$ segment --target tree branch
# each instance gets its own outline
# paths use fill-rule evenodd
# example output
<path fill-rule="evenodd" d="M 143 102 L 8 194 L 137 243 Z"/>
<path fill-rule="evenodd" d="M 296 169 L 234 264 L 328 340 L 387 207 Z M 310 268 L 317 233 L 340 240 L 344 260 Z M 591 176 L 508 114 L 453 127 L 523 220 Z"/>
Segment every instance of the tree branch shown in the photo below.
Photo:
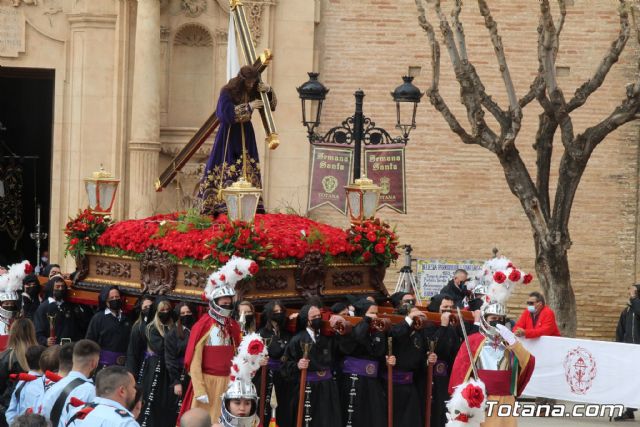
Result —
<path fill-rule="evenodd" d="M 462 0 L 456 0 L 455 5 L 451 13 L 453 25 L 455 30 L 455 37 L 458 43 L 458 47 L 461 59 L 464 61 L 468 61 L 468 57 L 466 47 L 466 38 L 464 32 L 463 26 L 459 18 L 462 8 Z"/>
<path fill-rule="evenodd" d="M 505 177 L 511 191 L 519 200 L 543 249 L 549 250 L 550 246 L 548 222 L 541 208 L 539 197 L 530 175 L 515 146 L 511 145 L 504 150 L 497 154 L 505 174 Z"/>
<path fill-rule="evenodd" d="M 493 18 L 486 0 L 478 0 L 478 3 L 481 15 L 484 17 L 485 25 L 489 31 L 503 81 L 506 89 L 512 116 L 512 131 L 514 140 L 519 130 L 522 116 L 522 114 L 513 83 L 510 74 L 504 51 L 502 40 L 498 33 L 497 24 Z"/>
<path fill-rule="evenodd" d="M 587 129 L 576 138 L 576 144 L 581 147 L 584 147 L 584 152 L 589 156 L 597 145 L 603 141 L 605 137 L 619 127 L 631 121 L 636 120 L 640 110 L 640 78 L 635 84 L 631 83 L 626 87 L 627 96 L 625 100 L 618 106 L 614 110 L 609 116 L 596 125 Z"/>
<path fill-rule="evenodd" d="M 553 139 L 558 125 L 553 118 L 553 116 L 542 112 L 539 116 L 539 127 L 536 136 L 536 141 L 533 146 L 537 156 L 536 161 L 537 170 L 536 181 L 536 186 L 541 206 L 542 213 L 544 214 L 546 220 L 549 221 L 550 215 L 550 206 L 549 181 L 553 148 Z"/>
<path fill-rule="evenodd" d="M 431 64 L 432 62 L 432 83 L 430 89 L 426 92 L 433 106 L 440 112 L 452 131 L 458 135 L 465 144 L 480 144 L 480 140 L 473 137 L 466 132 L 439 93 L 440 55 L 440 47 L 433 27 L 426 17 L 426 11 L 421 0 L 415 0 L 416 6 L 418 10 L 418 20 L 420 25 L 427 34 L 432 53 Z"/>
<path fill-rule="evenodd" d="M 481 104 L 481 98 L 474 80 L 473 73 L 475 72 L 467 61 L 462 61 L 454 39 L 452 30 L 446 17 L 442 11 L 441 7 L 440 0 L 436 0 L 434 8 L 440 22 L 440 27 L 443 37 L 445 45 L 449 53 L 461 91 L 461 100 L 467 111 L 468 120 L 471 125 L 473 138 L 478 138 L 482 141 L 482 145 L 494 151 L 498 138 L 496 134 L 488 127 L 484 118 L 484 111 Z"/>
<path fill-rule="evenodd" d="M 541 0 L 540 4 L 541 14 L 542 38 L 538 40 L 543 44 L 539 48 L 540 56 L 542 63 L 543 73 L 554 117 L 561 130 L 561 138 L 565 149 L 572 149 L 572 145 L 574 141 L 574 134 L 572 121 L 568 113 L 565 99 L 562 91 L 558 88 L 557 83 L 555 65 L 557 51 L 558 41 L 557 37 L 560 31 L 556 29 L 551 15 L 549 1 L 547 0 Z M 565 19 L 561 19 L 562 26 Z"/>
<path fill-rule="evenodd" d="M 625 4 L 624 0 L 620 0 L 620 5 L 619 9 L 620 17 L 620 28 L 618 36 L 612 43 L 609 50 L 596 70 L 593 77 L 585 82 L 575 91 L 574 96 L 569 102 L 566 111 L 570 112 L 580 107 L 586 102 L 590 95 L 596 91 L 601 86 L 613 65 L 616 63 L 628 40 L 630 35 L 629 14 Z"/>

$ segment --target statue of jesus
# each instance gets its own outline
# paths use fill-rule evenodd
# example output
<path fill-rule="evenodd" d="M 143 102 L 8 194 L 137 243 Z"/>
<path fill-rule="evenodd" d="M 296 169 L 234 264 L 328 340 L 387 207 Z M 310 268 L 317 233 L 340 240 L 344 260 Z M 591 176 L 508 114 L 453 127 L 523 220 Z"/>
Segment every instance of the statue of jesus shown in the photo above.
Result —
<path fill-rule="evenodd" d="M 260 92 L 267 92 L 272 110 L 275 110 L 277 101 L 274 93 L 270 87 L 260 81 L 258 70 L 251 66 L 243 66 L 237 76 L 233 78 L 221 89 L 216 109 L 216 114 L 220 122 L 211 153 L 207 162 L 203 176 L 200 183 L 198 197 L 201 203 L 200 208 L 201 213 L 215 216 L 227 212 L 226 206 L 222 197 L 222 189 L 231 185 L 246 173 L 245 179 L 258 188 L 262 188 L 258 153 L 254 130 L 250 120 L 253 111 L 264 107 L 260 97 Z M 261 199 L 256 212 L 264 214 L 264 207 Z"/>

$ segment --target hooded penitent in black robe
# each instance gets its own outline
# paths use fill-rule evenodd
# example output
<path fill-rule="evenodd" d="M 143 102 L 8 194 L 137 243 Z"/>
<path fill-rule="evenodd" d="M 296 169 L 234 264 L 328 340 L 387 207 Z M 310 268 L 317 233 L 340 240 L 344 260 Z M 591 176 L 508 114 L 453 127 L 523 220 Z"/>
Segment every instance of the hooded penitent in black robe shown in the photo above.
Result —
<path fill-rule="evenodd" d="M 303 356 L 304 343 L 310 343 L 308 375 L 305 390 L 305 409 L 302 426 L 307 427 L 328 427 L 343 426 L 341 414 L 338 388 L 336 382 L 333 378 L 332 371 L 335 360 L 335 343 L 334 338 L 320 335 L 318 330 L 315 334 L 315 342 L 306 329 L 297 333 L 290 341 L 285 349 L 285 360 L 281 371 L 291 390 L 291 414 L 290 419 L 296 420 L 300 382 L 300 371 L 297 366 L 298 362 Z M 306 323 L 310 306 L 304 306 L 300 312 L 299 317 L 302 324 Z"/>
<path fill-rule="evenodd" d="M 383 427 L 387 425 L 387 404 L 386 393 L 379 379 L 380 372 L 386 369 L 385 356 L 387 347 L 385 333 L 377 331 L 371 331 L 371 318 L 364 316 L 362 321 L 355 326 L 349 335 L 338 337 L 339 347 L 344 355 L 340 388 L 341 394 L 342 414 L 345 426 L 362 427 Z"/>
<path fill-rule="evenodd" d="M 396 357 L 396 364 L 393 370 L 394 374 L 393 397 L 393 426 L 424 426 L 424 395 L 421 395 L 417 384 L 424 382 L 426 357 L 428 349 L 423 332 L 414 330 L 405 320 L 393 326 L 391 332 L 393 339 L 393 353 Z"/>
<path fill-rule="evenodd" d="M 146 346 L 145 358 L 142 364 L 141 375 L 141 383 L 143 390 L 143 405 L 140 415 L 137 420 L 141 427 L 174 427 L 176 418 L 175 402 L 176 397 L 170 388 L 169 376 L 165 361 L 165 338 L 170 330 L 169 326 L 161 324 L 164 332 L 163 337 L 153 320 L 145 330 Z M 155 302 L 156 307 L 161 300 Z"/>
<path fill-rule="evenodd" d="M 267 345 L 269 356 L 269 362 L 267 366 L 265 393 L 265 411 L 264 415 L 265 425 L 269 421 L 271 413 L 271 397 L 273 389 L 275 389 L 277 404 L 276 416 L 278 424 L 282 427 L 285 426 L 294 425 L 294 421 L 291 417 L 292 412 L 291 405 L 292 401 L 291 388 L 282 374 L 282 361 L 286 347 L 292 337 L 291 333 L 285 329 L 286 319 L 275 327 L 271 324 L 273 317 L 273 312 L 274 304 L 270 303 L 265 305 L 262 316 L 266 318 L 265 324 L 258 332 Z M 254 383 L 259 393 L 260 390 L 262 369 L 254 376 Z"/>
<path fill-rule="evenodd" d="M 169 381 L 169 386 L 167 393 L 174 395 L 174 386 L 178 384 L 182 384 L 182 396 L 173 398 L 174 404 L 173 408 L 174 412 L 174 424 L 180 409 L 182 398 L 187 390 L 190 380 L 190 378 L 184 367 L 184 357 L 190 334 L 190 330 L 183 326 L 179 325 L 172 329 L 166 334 L 165 341 L 165 361 L 168 373 Z M 178 327 L 182 327 L 182 338 L 178 333 Z"/>
<path fill-rule="evenodd" d="M 102 290 L 99 297 L 99 303 L 98 310 L 91 320 L 87 332 L 86 338 L 92 340 L 100 345 L 101 350 L 99 366 L 100 369 L 107 366 L 116 365 L 124 366 L 126 362 L 126 355 L 132 326 L 132 322 L 120 310 L 119 315 L 115 315 L 110 311 L 105 313 L 106 307 L 106 302 L 109 292 L 114 289 L 120 291 L 116 285 Z"/>
<path fill-rule="evenodd" d="M 438 360 L 433 369 L 433 385 L 432 396 L 431 425 L 434 427 L 444 427 L 446 423 L 446 403 L 450 398 L 448 388 L 452 365 L 462 342 L 462 333 L 459 325 L 454 326 L 450 324 L 446 327 L 440 326 L 429 326 L 423 330 L 426 339 L 435 342 L 435 351 Z"/>

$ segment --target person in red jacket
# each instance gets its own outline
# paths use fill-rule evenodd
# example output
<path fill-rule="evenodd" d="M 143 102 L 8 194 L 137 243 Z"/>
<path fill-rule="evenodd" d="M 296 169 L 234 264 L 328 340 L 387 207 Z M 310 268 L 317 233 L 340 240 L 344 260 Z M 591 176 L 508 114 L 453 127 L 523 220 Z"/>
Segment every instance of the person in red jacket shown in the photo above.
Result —
<path fill-rule="evenodd" d="M 560 332 L 556 323 L 554 312 L 549 307 L 545 305 L 545 300 L 542 294 L 538 292 L 530 292 L 527 302 L 527 309 L 523 312 L 513 328 L 515 335 L 519 337 L 532 338 L 537 338 L 543 336 L 560 336 Z"/>

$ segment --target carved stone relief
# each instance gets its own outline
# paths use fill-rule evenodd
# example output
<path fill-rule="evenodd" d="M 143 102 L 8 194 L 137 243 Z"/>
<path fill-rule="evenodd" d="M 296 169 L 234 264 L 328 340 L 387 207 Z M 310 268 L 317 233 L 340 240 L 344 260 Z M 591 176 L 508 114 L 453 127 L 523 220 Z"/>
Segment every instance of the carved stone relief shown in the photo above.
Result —
<path fill-rule="evenodd" d="M 213 40 L 211 35 L 205 27 L 199 24 L 194 23 L 190 23 L 179 29 L 174 39 L 174 45 L 178 46 L 201 47 L 208 47 L 213 46 Z"/>
<path fill-rule="evenodd" d="M 207 10 L 207 0 L 181 0 L 180 7 L 184 14 L 188 17 L 194 18 L 199 16 Z"/>

